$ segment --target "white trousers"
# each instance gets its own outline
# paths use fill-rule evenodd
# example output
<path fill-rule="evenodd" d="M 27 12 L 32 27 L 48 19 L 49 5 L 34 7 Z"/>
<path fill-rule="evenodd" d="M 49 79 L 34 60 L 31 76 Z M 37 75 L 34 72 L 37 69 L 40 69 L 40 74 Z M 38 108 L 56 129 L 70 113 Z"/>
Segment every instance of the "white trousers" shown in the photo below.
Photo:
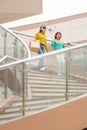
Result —
<path fill-rule="evenodd" d="M 57 62 L 57 74 L 61 74 L 62 70 L 62 67 L 65 62 L 64 58 L 64 54 L 58 54 L 57 56 L 56 54 Z"/>

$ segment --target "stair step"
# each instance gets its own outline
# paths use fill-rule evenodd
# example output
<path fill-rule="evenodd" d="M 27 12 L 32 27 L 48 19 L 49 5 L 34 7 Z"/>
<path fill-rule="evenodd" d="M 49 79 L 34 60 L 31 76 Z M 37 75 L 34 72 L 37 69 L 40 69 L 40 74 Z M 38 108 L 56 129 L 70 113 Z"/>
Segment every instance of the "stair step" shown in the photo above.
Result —
<path fill-rule="evenodd" d="M 25 104 L 30 106 L 35 105 L 41 104 L 42 105 L 46 103 L 59 102 L 63 101 L 65 99 L 57 97 L 56 98 L 52 97 L 48 98 L 50 97 L 47 98 L 37 99 L 27 100 L 25 103 Z M 22 102 L 20 101 L 18 101 L 13 104 L 14 106 L 18 105 L 22 105 Z"/>
<path fill-rule="evenodd" d="M 28 73 L 28 77 L 41 77 L 45 78 L 43 77 L 47 78 L 51 78 L 60 79 L 65 79 L 65 76 L 61 76 L 53 75 L 46 75 L 42 73 L 43 74 L 39 74 L 39 75 L 35 73 L 36 74 L 31 74 L 33 73 L 29 74 Z"/>
<path fill-rule="evenodd" d="M 37 96 L 44 97 L 42 96 L 50 97 L 48 96 L 53 97 L 51 96 L 59 97 L 57 96 L 61 97 L 59 96 L 65 96 L 65 93 L 59 94 L 61 93 L 48 93 L 50 94 L 46 93 L 32 93 L 32 96 Z"/>
<path fill-rule="evenodd" d="M 40 89 L 41 90 L 46 89 L 53 90 L 57 90 L 64 89 L 65 91 L 66 87 L 67 86 L 60 86 L 58 85 L 54 86 L 48 85 L 50 86 L 45 85 L 41 86 L 43 85 L 30 85 L 31 89 L 31 90 L 36 89 Z M 80 86 L 69 86 L 69 90 L 87 90 L 87 87 L 85 86 L 81 87 L 83 86 L 78 87 Z"/>
<path fill-rule="evenodd" d="M 50 92 L 54 93 L 61 92 L 59 93 L 64 92 L 67 90 L 63 89 L 52 89 L 44 88 L 46 89 L 42 88 L 41 89 L 39 88 L 32 88 L 31 90 L 32 92 L 41 93 L 39 92 L 46 93 L 52 93 Z M 72 92 L 87 92 L 87 87 L 85 90 L 75 89 L 70 89 L 67 91 Z"/>
<path fill-rule="evenodd" d="M 56 78 L 51 78 L 47 77 L 49 78 L 43 77 L 28 77 L 28 79 L 32 81 L 36 80 L 37 82 L 37 80 L 50 81 L 56 81 L 54 82 L 58 81 L 65 82 L 67 80 L 63 79 L 59 79 L 59 78 L 54 79 Z"/>
<path fill-rule="evenodd" d="M 5 120 L 9 120 L 14 119 L 20 116 L 22 116 L 22 113 L 13 113 L 9 114 L 4 114 L 0 115 L 0 121 Z"/>
<path fill-rule="evenodd" d="M 65 93 L 66 95 L 65 91 L 64 93 L 32 93 L 32 97 L 53 97 L 51 96 L 56 97 L 65 97 Z M 67 94 L 72 95 L 70 94 L 75 95 L 81 95 L 87 93 L 85 92 L 70 92 Z"/>
<path fill-rule="evenodd" d="M 64 79 L 60 78 L 56 78 L 52 77 L 53 78 L 47 77 L 35 77 L 33 76 L 31 77 L 32 76 L 28 77 L 28 79 L 33 81 L 36 80 L 51 81 L 56 81 L 65 82 L 67 81 L 63 78 Z M 70 84 L 71 82 L 75 82 L 76 84 L 76 81 L 74 80 L 69 79 Z"/>
<path fill-rule="evenodd" d="M 47 94 L 52 93 L 61 93 L 66 91 L 63 89 L 59 89 L 61 90 L 57 89 L 56 90 L 54 89 L 55 90 L 49 89 L 32 89 L 31 92 L 35 93 L 33 92 L 37 93 L 41 93 L 39 92 L 44 93 L 49 93 Z"/>
<path fill-rule="evenodd" d="M 30 88 L 34 87 L 36 88 L 40 87 L 41 88 L 45 87 L 43 88 L 64 88 L 65 89 L 66 88 L 66 84 L 62 83 L 58 83 L 60 84 L 56 83 L 48 84 L 39 82 L 39 83 L 34 84 L 36 83 L 29 83 Z M 67 86 L 69 86 L 69 88 L 75 87 L 73 88 L 77 87 L 76 88 L 78 87 L 79 88 L 85 88 L 86 90 L 87 86 L 86 84 L 71 84 Z"/>
<path fill-rule="evenodd" d="M 18 114 L 23 112 L 20 110 L 20 106 L 15 106 L 17 107 L 10 107 L 7 109 L 6 109 L 4 113 L 0 113 L 0 118 L 2 114 L 3 115 L 7 115 L 6 116 L 10 114 L 11 115 L 14 113 Z"/>
<path fill-rule="evenodd" d="M 57 102 L 53 102 L 55 103 L 49 103 L 51 104 L 46 103 L 42 105 L 40 104 L 31 106 L 27 104 L 25 107 L 26 112 L 27 111 L 37 109 L 41 109 L 52 106 L 55 104 L 57 104 Z M 17 105 L 15 109 L 14 107 L 9 109 L 8 110 L 7 112 L 11 113 L 9 112 L 14 112 L 15 110 L 19 112 L 22 113 L 22 106 L 20 106 L 18 110 L 17 106 L 18 107 Z M 62 100 L 62 102 L 63 102 L 63 101 Z M 19 110 L 20 110 L 21 111 L 19 111 Z"/>

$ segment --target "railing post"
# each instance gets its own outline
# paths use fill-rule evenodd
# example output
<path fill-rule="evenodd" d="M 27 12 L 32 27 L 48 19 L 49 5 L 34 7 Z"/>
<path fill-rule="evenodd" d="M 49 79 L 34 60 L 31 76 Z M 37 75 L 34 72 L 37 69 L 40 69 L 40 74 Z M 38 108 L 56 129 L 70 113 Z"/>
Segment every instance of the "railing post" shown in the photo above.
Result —
<path fill-rule="evenodd" d="M 26 86 L 26 97 L 29 99 L 31 99 L 32 95 L 31 96 L 31 91 L 29 82 L 28 77 L 28 72 L 29 74 L 31 70 L 31 66 L 30 62 L 28 62 L 30 63 L 26 62 L 26 81 L 25 79 L 26 83 L 25 82 Z"/>
<path fill-rule="evenodd" d="M 24 83 L 25 77 L 25 63 L 23 63 L 23 73 L 22 80 L 23 86 L 22 90 L 23 100 L 23 109 L 22 114 L 25 115 L 25 81 Z"/>
<path fill-rule="evenodd" d="M 4 38 L 4 57 L 6 54 L 6 48 L 7 50 L 6 46 L 7 34 L 7 32 L 5 32 L 4 36 L 3 34 Z"/>
<path fill-rule="evenodd" d="M 17 96 L 17 66 L 14 66 L 14 70 L 13 68 L 14 74 L 14 83 L 15 89 L 15 93 Z"/>
<path fill-rule="evenodd" d="M 87 48 L 84 48 L 84 66 L 83 64 L 84 72 L 84 77 L 86 80 L 87 76 Z"/>
<path fill-rule="evenodd" d="M 6 100 L 7 96 L 7 78 L 8 70 L 6 68 L 4 71 L 4 97 Z"/>
<path fill-rule="evenodd" d="M 66 74 L 66 76 L 65 74 L 66 78 L 66 100 L 68 100 L 68 50 L 66 53 L 66 72 L 65 70 Z"/>
<path fill-rule="evenodd" d="M 17 45 L 17 38 L 15 38 L 13 45 L 14 43 L 14 54 L 13 54 L 15 58 L 18 58 L 17 48 L 18 50 Z"/>

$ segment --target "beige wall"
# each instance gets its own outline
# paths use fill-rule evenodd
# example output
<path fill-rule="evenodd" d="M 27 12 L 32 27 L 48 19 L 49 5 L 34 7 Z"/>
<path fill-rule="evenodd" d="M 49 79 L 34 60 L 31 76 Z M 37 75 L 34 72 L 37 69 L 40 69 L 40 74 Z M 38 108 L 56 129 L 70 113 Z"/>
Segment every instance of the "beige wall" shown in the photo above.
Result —
<path fill-rule="evenodd" d="M 87 42 L 87 32 L 86 34 L 87 28 L 87 13 L 82 13 L 84 14 L 80 14 L 71 16 L 58 19 L 56 19 L 52 20 L 39 23 L 32 24 L 16 27 L 10 29 L 18 31 L 33 35 L 35 35 L 35 33 L 40 29 L 38 28 L 42 25 L 47 25 L 47 38 L 49 39 L 53 39 L 54 37 L 55 32 L 60 31 L 61 31 L 63 35 L 63 39 L 62 40 L 66 42 L 71 42 L 80 43 Z"/>
<path fill-rule="evenodd" d="M 28 117 L 26 117 L 22 119 L 14 121 L 13 122 L 2 125 L 0 125 L 0 130 L 16 130 L 14 129 L 19 130 L 80 130 L 85 127 L 87 127 L 87 96 L 85 97 L 84 97 L 75 101 L 73 101 L 73 102 L 62 105 L 53 109 L 48 110 Z"/>
<path fill-rule="evenodd" d="M 50 25 L 47 25 L 47 31 L 46 35 L 47 33 L 47 38 L 49 39 L 53 39 L 54 37 L 55 32 L 60 31 L 62 32 L 63 36 L 62 40 L 66 42 L 78 42 L 80 41 L 85 42 L 83 41 L 87 40 L 87 17 L 83 17 L 85 18 L 73 19 L 75 20 L 66 21 Z M 24 30 L 23 33 L 25 33 L 33 35 L 40 29 L 38 28 L 34 28 L 36 29 Z M 50 30 L 52 31 L 49 31 Z"/>
<path fill-rule="evenodd" d="M 33 0 L 0 0 L 0 24 L 3 23 L 9 22 L 15 20 L 16 20 L 27 17 L 38 14 L 42 13 L 42 0 L 35 0 L 37 1 Z"/>

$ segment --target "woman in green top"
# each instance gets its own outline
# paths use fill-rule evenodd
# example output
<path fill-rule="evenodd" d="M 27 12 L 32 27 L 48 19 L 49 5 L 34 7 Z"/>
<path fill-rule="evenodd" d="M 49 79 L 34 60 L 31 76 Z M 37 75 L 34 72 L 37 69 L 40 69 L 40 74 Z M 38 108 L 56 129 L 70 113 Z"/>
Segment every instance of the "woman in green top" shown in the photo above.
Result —
<path fill-rule="evenodd" d="M 54 39 L 51 44 L 54 48 L 54 50 L 59 50 L 64 48 L 64 42 L 61 41 L 62 35 L 62 33 L 60 32 L 56 32 L 54 36 Z M 64 60 L 64 54 L 61 53 L 61 54 L 56 55 L 57 61 L 58 62 L 57 73 L 59 75 L 61 75 L 62 69 L 62 65 L 65 61 Z"/>

